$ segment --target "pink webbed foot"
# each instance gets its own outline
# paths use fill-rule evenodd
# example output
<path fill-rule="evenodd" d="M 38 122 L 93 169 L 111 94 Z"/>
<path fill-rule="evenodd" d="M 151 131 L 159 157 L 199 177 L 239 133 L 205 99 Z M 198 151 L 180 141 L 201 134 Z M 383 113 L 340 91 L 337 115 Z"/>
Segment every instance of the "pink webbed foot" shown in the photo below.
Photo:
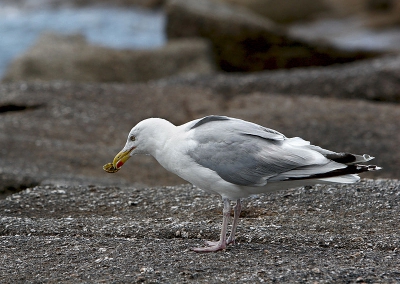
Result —
<path fill-rule="evenodd" d="M 193 251 L 198 252 L 214 252 L 225 249 L 227 245 L 226 246 L 226 242 L 213 242 L 209 241 L 211 242 L 206 242 L 207 247 L 192 248 Z"/>
<path fill-rule="evenodd" d="M 240 215 L 241 207 L 240 199 L 238 199 L 234 209 L 234 219 L 231 233 L 228 239 L 226 238 L 226 234 L 228 222 L 230 215 L 230 203 L 228 199 L 223 199 L 224 204 L 223 215 L 223 219 L 220 237 L 220 239 L 218 242 L 212 241 L 205 241 L 206 247 L 192 248 L 193 251 L 198 252 L 214 252 L 225 249 L 230 243 L 235 244 L 235 234 L 239 216 Z"/>
<path fill-rule="evenodd" d="M 225 243 L 225 245 L 222 244 L 221 245 L 219 241 L 205 241 L 205 243 L 206 247 L 194 248 L 192 248 L 193 251 L 198 252 L 212 252 L 222 250 L 226 248 L 229 244 L 233 244 L 236 242 L 233 240 L 227 240 Z"/>
<path fill-rule="evenodd" d="M 210 247 L 215 246 L 217 246 L 219 242 L 217 241 L 204 241 L 206 246 Z"/>
<path fill-rule="evenodd" d="M 217 241 L 205 241 L 205 245 L 208 246 L 215 246 L 219 244 L 219 242 Z M 227 246 L 231 244 L 235 244 L 235 240 L 229 240 L 229 238 L 226 242 L 226 244 Z"/>

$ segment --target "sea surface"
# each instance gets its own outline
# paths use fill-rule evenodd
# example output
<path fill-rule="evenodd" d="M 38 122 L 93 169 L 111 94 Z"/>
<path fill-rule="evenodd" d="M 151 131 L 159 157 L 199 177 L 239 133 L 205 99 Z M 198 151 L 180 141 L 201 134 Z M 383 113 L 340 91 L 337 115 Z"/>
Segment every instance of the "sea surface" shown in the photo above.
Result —
<path fill-rule="evenodd" d="M 0 0 L 0 79 L 4 73 L 6 68 L 14 58 L 26 51 L 35 41 L 39 35 L 43 32 L 51 31 L 64 34 L 74 34 L 79 33 L 84 35 L 89 42 L 115 48 L 144 49 L 156 48 L 165 44 L 166 38 L 164 30 L 165 22 L 165 14 L 161 11 L 153 11 L 136 8 L 98 7 L 87 7 L 83 8 L 63 7 L 56 8 L 35 6 L 34 8 L 23 8 L 13 5 L 3 4 Z"/>

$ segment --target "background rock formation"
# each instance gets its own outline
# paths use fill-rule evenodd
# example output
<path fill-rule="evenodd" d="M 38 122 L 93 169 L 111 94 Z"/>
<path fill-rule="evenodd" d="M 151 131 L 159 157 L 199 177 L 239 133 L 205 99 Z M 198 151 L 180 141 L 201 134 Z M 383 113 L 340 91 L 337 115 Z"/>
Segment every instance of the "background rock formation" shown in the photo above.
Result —
<path fill-rule="evenodd" d="M 170 41 L 165 47 L 153 50 L 119 50 L 88 44 L 82 36 L 65 36 L 53 34 L 44 34 L 38 39 L 37 43 L 24 54 L 12 63 L 4 77 L 2 82 L 19 81 L 41 81 L 62 80 L 80 82 L 120 82 L 124 83 L 141 82 L 181 74 L 196 73 L 200 74 L 211 73 L 216 69 L 210 44 L 206 40 L 198 38 L 184 39 Z"/>
<path fill-rule="evenodd" d="M 325 42 L 312 42 L 292 37 L 287 34 L 284 28 L 274 23 L 267 18 L 262 17 L 250 11 L 240 7 L 225 5 L 215 1 L 205 0 L 169 0 L 166 5 L 167 17 L 167 24 L 166 31 L 169 39 L 197 36 L 207 38 L 212 42 L 217 64 L 222 70 L 231 72 L 258 71 L 267 69 L 288 68 L 303 66 L 324 66 L 336 63 L 342 63 L 375 56 L 377 53 L 359 50 L 343 50 L 336 48 Z"/>
<path fill-rule="evenodd" d="M 399 176 L 400 160 L 398 145 L 400 141 L 400 111 L 397 104 L 361 100 L 326 97 L 331 92 L 323 90 L 327 83 L 311 72 L 298 75 L 298 82 L 312 80 L 314 88 L 321 91 L 321 97 L 287 93 L 264 92 L 254 84 L 247 84 L 252 80 L 224 77 L 200 79 L 191 85 L 187 82 L 181 84 L 175 80 L 132 85 L 116 84 L 83 84 L 59 82 L 45 83 L 22 83 L 4 84 L 0 86 L 2 96 L 0 101 L 3 111 L 0 115 L 0 146 L 2 157 L 0 164 L 2 172 L 34 178 L 42 183 L 127 184 L 169 185 L 184 182 L 163 169 L 150 157 L 135 157 L 117 174 L 106 174 L 101 167 L 112 159 L 123 146 L 129 131 L 140 120 L 150 117 L 163 117 L 176 124 L 181 124 L 193 119 L 212 114 L 228 115 L 252 121 L 280 131 L 289 137 L 299 136 L 315 144 L 332 150 L 371 154 L 377 158 L 373 162 L 385 168 L 369 176 L 395 178 Z M 268 78 L 277 86 L 282 83 L 280 76 Z M 220 92 L 224 85 L 229 91 Z M 365 76 L 366 82 L 371 77 Z"/>

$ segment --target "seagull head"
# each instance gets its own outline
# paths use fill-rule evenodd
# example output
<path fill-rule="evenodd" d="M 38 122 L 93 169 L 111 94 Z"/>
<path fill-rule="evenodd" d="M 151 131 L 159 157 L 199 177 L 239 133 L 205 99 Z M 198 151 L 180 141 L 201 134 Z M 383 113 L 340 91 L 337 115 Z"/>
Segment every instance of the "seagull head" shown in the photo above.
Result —
<path fill-rule="evenodd" d="M 158 118 L 150 118 L 140 122 L 135 126 L 131 130 L 128 135 L 126 143 L 124 147 L 114 158 L 112 163 L 114 168 L 118 171 L 130 157 L 136 154 L 153 154 L 165 141 L 168 132 L 170 132 L 170 128 L 175 126 L 171 123 L 166 120 Z"/>

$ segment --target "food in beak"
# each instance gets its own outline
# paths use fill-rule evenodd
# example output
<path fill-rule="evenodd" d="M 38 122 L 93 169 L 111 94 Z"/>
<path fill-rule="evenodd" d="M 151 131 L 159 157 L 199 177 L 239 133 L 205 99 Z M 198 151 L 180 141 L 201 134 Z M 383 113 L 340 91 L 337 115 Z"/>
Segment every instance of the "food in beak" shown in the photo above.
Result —
<path fill-rule="evenodd" d="M 108 163 L 103 166 L 103 170 L 109 173 L 114 173 L 118 171 L 119 171 L 120 168 L 115 168 L 113 164 L 112 163 Z"/>

